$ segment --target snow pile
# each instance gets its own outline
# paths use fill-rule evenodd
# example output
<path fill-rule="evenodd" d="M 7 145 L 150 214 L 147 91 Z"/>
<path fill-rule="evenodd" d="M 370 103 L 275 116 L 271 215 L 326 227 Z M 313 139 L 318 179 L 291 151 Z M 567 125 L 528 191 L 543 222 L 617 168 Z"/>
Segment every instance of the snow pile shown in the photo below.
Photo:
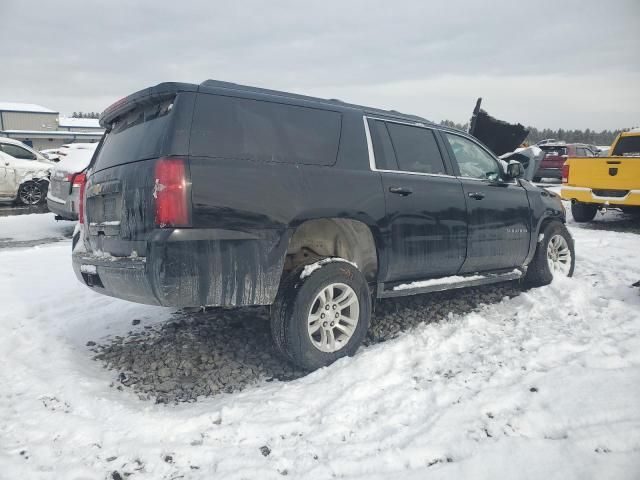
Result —
<path fill-rule="evenodd" d="M 354 356 L 294 381 L 263 383 L 235 394 L 224 394 L 190 403 L 165 406 L 139 400 L 131 390 L 110 388 L 113 376 L 92 360 L 86 341 L 112 335 L 127 336 L 134 318 L 149 326 L 171 318 L 173 309 L 138 305 L 99 295 L 78 283 L 70 269 L 70 242 L 36 248 L 0 250 L 0 355 L 4 362 L 0 374 L 0 475 L 4 478 L 117 478 L 113 473 L 133 479 L 288 478 L 418 479 L 429 478 L 638 478 L 640 463 L 640 295 L 630 284 L 640 279 L 639 235 L 572 227 L 578 256 L 575 279 L 564 279 L 464 315 L 451 315 L 447 321 L 423 325 L 397 338 L 362 349 Z M 238 335 L 251 334 L 239 328 Z"/>
<path fill-rule="evenodd" d="M 60 117 L 59 118 L 59 127 L 80 128 L 101 128 L 100 124 L 98 119 L 86 118 Z"/>
<path fill-rule="evenodd" d="M 432 279 L 417 281 L 398 285 L 393 288 L 393 290 L 404 290 L 428 287 L 436 285 L 446 285 L 469 281 L 479 280 L 485 278 L 485 276 L 476 274 L 477 275 L 462 276 L 456 275 L 447 277 Z"/>
<path fill-rule="evenodd" d="M 309 276 L 315 271 L 322 267 L 324 265 L 335 262 L 343 262 L 348 263 L 352 265 L 357 268 L 357 265 L 354 263 L 345 259 L 338 257 L 328 257 L 323 259 L 322 259 L 311 264 L 305 266 L 302 271 L 300 275 L 300 279 L 303 279 Z"/>
<path fill-rule="evenodd" d="M 65 156 L 60 157 L 61 159 L 55 166 L 52 173 L 54 176 L 57 172 L 70 173 L 78 173 L 87 168 L 90 162 L 97 145 L 98 144 L 85 144 L 91 147 L 75 148 L 66 149 L 67 152 Z"/>
<path fill-rule="evenodd" d="M 31 113 L 58 113 L 55 111 L 47 108 L 40 105 L 34 104 L 23 103 L 9 102 L 0 102 L 0 111 L 30 112 Z"/>

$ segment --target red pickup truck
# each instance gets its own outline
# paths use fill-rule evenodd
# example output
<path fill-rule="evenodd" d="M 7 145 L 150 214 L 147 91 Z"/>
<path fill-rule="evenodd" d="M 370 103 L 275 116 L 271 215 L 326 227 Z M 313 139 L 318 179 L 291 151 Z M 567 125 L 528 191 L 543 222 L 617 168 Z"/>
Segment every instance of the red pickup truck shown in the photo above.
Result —
<path fill-rule="evenodd" d="M 594 146 L 583 144 L 549 143 L 537 146 L 545 152 L 545 156 L 541 162 L 537 172 L 533 177 L 534 182 L 540 182 L 542 178 L 549 178 L 562 179 L 562 167 L 568 157 L 597 157 L 598 154 Z"/>

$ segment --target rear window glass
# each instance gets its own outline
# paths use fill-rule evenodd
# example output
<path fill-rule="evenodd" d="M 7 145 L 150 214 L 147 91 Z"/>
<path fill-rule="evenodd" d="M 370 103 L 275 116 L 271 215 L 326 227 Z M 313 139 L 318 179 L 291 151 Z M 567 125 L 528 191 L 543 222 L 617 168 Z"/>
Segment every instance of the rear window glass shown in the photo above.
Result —
<path fill-rule="evenodd" d="M 627 137 L 621 137 L 617 143 L 613 151 L 612 156 L 640 156 L 640 136 L 629 136 Z"/>
<path fill-rule="evenodd" d="M 341 126 L 341 115 L 336 112 L 270 102 L 205 94 L 201 94 L 197 97 L 191 133 L 190 154 L 196 156 L 278 162 L 324 165 L 333 165 L 337 157 Z"/>
<path fill-rule="evenodd" d="M 558 156 L 567 155 L 567 147 L 565 146 L 549 146 L 544 145 L 539 147 L 544 151 L 546 155 L 551 156 Z"/>
<path fill-rule="evenodd" d="M 428 129 L 392 123 L 387 123 L 387 127 L 391 138 L 399 168 L 403 171 L 436 174 L 444 174 L 446 173 L 442 157 L 433 132 Z"/>
<path fill-rule="evenodd" d="M 157 157 L 161 154 L 173 105 L 173 98 L 157 104 L 137 108 L 117 119 L 114 123 L 110 132 L 106 134 L 94 166 L 96 170 L 100 170 L 124 163 Z"/>

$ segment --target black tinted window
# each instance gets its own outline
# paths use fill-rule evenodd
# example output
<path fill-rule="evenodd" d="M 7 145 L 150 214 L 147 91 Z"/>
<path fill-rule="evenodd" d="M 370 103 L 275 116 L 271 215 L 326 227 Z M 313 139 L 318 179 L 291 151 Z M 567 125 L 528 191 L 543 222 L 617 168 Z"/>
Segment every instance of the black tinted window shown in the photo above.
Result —
<path fill-rule="evenodd" d="M 433 132 L 428 129 L 393 123 L 387 123 L 387 127 L 393 144 L 399 169 L 404 171 L 437 174 L 446 174 L 444 164 Z"/>
<path fill-rule="evenodd" d="M 371 133 L 375 159 L 376 164 L 376 168 L 384 170 L 396 170 L 398 169 L 392 144 L 385 123 L 381 121 L 373 120 L 369 120 L 370 133 Z"/>
<path fill-rule="evenodd" d="M 197 99 L 191 135 L 190 154 L 196 156 L 202 156 L 279 162 L 326 165 L 331 165 L 336 162 L 341 126 L 341 115 L 335 112 L 270 102 L 212 95 L 200 94 Z"/>
<path fill-rule="evenodd" d="M 640 136 L 629 136 L 625 137 L 621 137 L 615 146 L 612 156 L 640 156 Z"/>
<path fill-rule="evenodd" d="M 161 155 L 164 143 L 167 139 L 167 133 L 173 107 L 173 98 L 157 104 L 139 107 L 117 119 L 110 132 L 106 134 L 103 144 L 96 159 L 94 167 L 96 171 L 132 161 L 156 157 Z"/>

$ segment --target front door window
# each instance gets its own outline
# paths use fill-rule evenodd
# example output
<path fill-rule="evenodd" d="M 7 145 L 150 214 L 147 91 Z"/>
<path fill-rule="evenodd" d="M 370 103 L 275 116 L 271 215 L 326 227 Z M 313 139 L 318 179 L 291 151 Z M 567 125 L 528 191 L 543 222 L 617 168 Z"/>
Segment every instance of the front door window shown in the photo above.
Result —
<path fill-rule="evenodd" d="M 463 137 L 454 134 L 444 133 L 452 149 L 459 167 L 461 176 L 465 177 L 490 180 L 495 181 L 500 179 L 500 169 L 496 160 L 489 154 L 471 141 Z"/>

